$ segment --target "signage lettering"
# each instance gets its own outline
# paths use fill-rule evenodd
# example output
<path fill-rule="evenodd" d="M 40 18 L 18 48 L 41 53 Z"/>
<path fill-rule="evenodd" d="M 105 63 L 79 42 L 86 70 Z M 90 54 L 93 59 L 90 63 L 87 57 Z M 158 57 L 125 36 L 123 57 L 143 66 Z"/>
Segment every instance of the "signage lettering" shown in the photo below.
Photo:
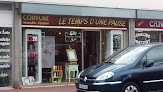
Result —
<path fill-rule="evenodd" d="M 65 32 L 65 42 L 80 42 L 81 40 L 81 33 L 79 32 L 73 31 L 69 31 L 71 32 Z"/>
<path fill-rule="evenodd" d="M 23 24 L 37 25 L 49 25 L 49 16 L 45 16 L 33 15 L 23 15 Z"/>
<path fill-rule="evenodd" d="M 107 19 L 95 19 L 95 24 L 98 25 L 106 25 L 107 21 Z M 108 23 L 108 25 L 109 25 L 109 24 Z"/>
<path fill-rule="evenodd" d="M 10 65 L 8 64 L 2 64 L 1 66 L 0 64 L 0 68 L 10 68 Z"/>
<path fill-rule="evenodd" d="M 0 30 L 0 34 L 11 34 L 9 33 L 11 32 L 2 30 L 1 32 Z"/>
<path fill-rule="evenodd" d="M 37 25 L 46 26 L 67 26 L 84 27 L 105 27 L 122 28 L 127 28 L 128 23 L 127 19 L 118 19 L 112 18 L 98 17 L 94 17 L 78 16 L 70 16 L 54 15 L 46 15 L 30 14 L 24 14 L 22 17 L 22 25 L 34 25 L 39 26 Z"/>
<path fill-rule="evenodd" d="M 88 22 L 88 18 L 68 18 L 68 24 L 87 24 Z"/>
<path fill-rule="evenodd" d="M 136 33 L 135 36 L 136 37 L 144 36 L 145 37 L 150 38 L 150 35 L 146 33 Z"/>
<path fill-rule="evenodd" d="M 49 16 L 41 16 L 29 15 L 23 15 L 23 20 L 34 20 L 43 21 L 47 21 L 48 23 L 49 19 Z"/>
<path fill-rule="evenodd" d="M 138 44 L 143 44 L 150 43 L 150 35 L 146 33 L 136 33 L 135 36 L 135 43 Z M 142 38 L 146 40 L 138 39 L 139 37 L 144 37 Z"/>
<path fill-rule="evenodd" d="M 163 21 L 150 21 L 149 23 L 150 27 L 163 27 Z"/>
<path fill-rule="evenodd" d="M 125 27 L 126 22 L 125 24 L 126 21 L 120 20 L 111 20 L 113 19 L 109 20 L 109 21 L 108 25 L 112 25 Z"/>
<path fill-rule="evenodd" d="M 10 65 L 11 59 L 11 52 L 12 54 L 11 49 L 12 40 L 11 37 L 12 39 L 11 33 L 12 35 L 11 31 L 12 32 L 10 28 L 1 28 L 0 31 L 0 36 L 1 34 L 0 41 L 0 68 L 9 68 L 12 66 Z"/>
<path fill-rule="evenodd" d="M 59 21 L 59 23 L 57 24 L 62 25 L 70 24 L 73 25 L 78 25 L 79 24 L 88 25 L 86 24 L 91 25 L 104 25 L 102 26 L 108 25 L 120 27 L 125 27 L 126 25 L 126 21 L 121 20 L 109 19 L 110 20 L 106 19 L 101 19 L 91 18 L 90 20 L 87 18 L 67 18 L 69 19 L 65 18 L 60 18 Z M 68 23 L 67 22 L 68 20 Z"/>
<path fill-rule="evenodd" d="M 163 29 L 163 20 L 145 20 L 137 19 L 135 24 L 135 28 L 152 28 L 159 29 Z"/>
<path fill-rule="evenodd" d="M 150 40 L 145 41 L 141 41 L 135 40 L 135 43 L 138 44 L 145 44 L 150 43 Z"/>
<path fill-rule="evenodd" d="M 0 41 L 10 41 L 10 38 L 6 37 L 2 37 L 1 39 L 0 37 Z"/>
<path fill-rule="evenodd" d="M 59 21 L 59 25 L 63 25 L 66 24 L 66 18 L 61 19 L 60 17 Z"/>

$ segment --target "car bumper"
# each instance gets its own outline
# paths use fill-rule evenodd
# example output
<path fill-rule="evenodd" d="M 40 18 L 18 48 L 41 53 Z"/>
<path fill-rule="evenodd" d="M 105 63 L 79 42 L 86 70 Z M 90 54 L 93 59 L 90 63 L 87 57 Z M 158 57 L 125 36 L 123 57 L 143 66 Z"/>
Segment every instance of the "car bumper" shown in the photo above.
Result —
<path fill-rule="evenodd" d="M 84 83 L 76 82 L 76 84 L 77 92 L 120 92 L 122 87 L 122 83 L 119 81 L 115 82 L 108 82 L 94 83 Z M 78 86 L 83 85 L 88 87 L 86 88 L 82 88 Z"/>

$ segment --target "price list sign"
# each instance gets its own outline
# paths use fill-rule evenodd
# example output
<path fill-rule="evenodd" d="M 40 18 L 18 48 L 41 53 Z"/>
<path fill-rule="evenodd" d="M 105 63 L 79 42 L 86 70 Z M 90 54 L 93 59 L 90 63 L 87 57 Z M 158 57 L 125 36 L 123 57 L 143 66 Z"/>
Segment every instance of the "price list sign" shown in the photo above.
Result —
<path fill-rule="evenodd" d="M 11 30 L 13 29 L 9 28 L 0 28 L 0 68 L 1 70 L 6 69 L 11 69 L 11 57 L 12 49 L 11 51 L 12 45 L 12 32 L 11 34 L 12 31 Z"/>

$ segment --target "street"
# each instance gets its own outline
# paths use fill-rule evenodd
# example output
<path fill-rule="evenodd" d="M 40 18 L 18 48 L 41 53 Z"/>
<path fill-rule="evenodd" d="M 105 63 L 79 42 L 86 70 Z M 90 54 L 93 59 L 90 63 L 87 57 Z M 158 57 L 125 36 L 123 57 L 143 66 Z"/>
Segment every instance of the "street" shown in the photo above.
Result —
<path fill-rule="evenodd" d="M 39 87 L 35 87 L 31 88 L 33 87 L 28 88 L 16 89 L 0 90 L 0 92 L 76 92 L 76 90 L 75 85 L 64 85 L 58 86 L 54 85 L 56 86 L 49 86 Z"/>

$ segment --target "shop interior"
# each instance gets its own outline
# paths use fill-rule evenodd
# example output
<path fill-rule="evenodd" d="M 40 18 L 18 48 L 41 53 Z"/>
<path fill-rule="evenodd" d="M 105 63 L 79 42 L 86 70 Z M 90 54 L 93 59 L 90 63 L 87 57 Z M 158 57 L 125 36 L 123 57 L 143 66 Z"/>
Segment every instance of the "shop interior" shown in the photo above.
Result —
<path fill-rule="evenodd" d="M 163 42 L 163 32 L 161 31 L 135 31 L 135 44 L 144 44 L 158 42 Z"/>

